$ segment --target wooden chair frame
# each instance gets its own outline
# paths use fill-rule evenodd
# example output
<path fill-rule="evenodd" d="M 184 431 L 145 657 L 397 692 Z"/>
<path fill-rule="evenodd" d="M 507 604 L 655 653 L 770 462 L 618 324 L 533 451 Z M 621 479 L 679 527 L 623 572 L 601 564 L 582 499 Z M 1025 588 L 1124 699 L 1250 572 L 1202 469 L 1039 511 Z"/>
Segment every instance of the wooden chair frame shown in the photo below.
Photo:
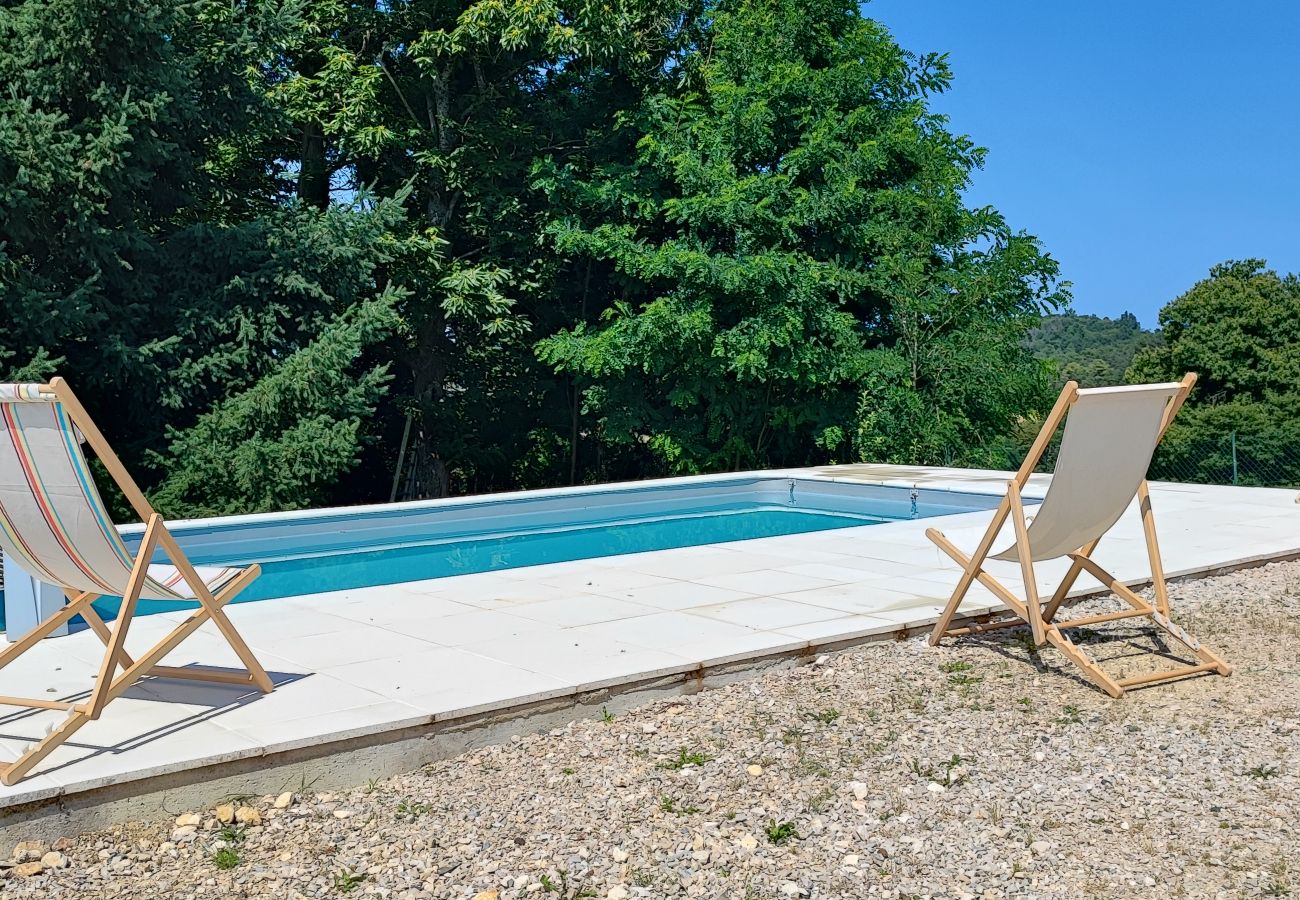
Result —
<path fill-rule="evenodd" d="M 82 703 L 0 696 L 0 705 L 69 711 L 68 717 L 11 764 L 0 768 L 0 782 L 11 786 L 88 722 L 99 718 L 105 706 L 147 675 L 253 687 L 266 694 L 273 690 L 273 682 L 222 609 L 260 574 L 260 566 L 251 565 L 213 594 L 189 560 L 66 383 L 58 377 L 40 388 L 61 404 L 146 527 L 117 616 L 110 628 L 90 604 L 103 595 L 87 592 L 67 593 L 67 604 L 0 653 L 0 669 L 8 665 L 76 615 L 80 614 L 106 647 L 96 681 L 87 699 Z M 161 548 L 193 593 L 200 608 L 139 657 L 133 659 L 125 650 L 125 643 L 154 553 Z M 160 665 L 161 660 L 207 621 L 213 622 L 244 665 L 244 670 L 198 670 Z"/>
<path fill-rule="evenodd" d="M 1049 642 L 1079 667 L 1087 677 L 1113 698 L 1119 698 L 1131 687 L 1211 672 L 1226 676 L 1233 671 L 1230 665 L 1170 620 L 1168 589 L 1163 570 L 1148 487 L 1144 479 L 1137 490 L 1155 598 L 1152 605 L 1091 559 L 1100 537 L 1068 555 L 1071 564 L 1063 580 L 1045 605 L 1040 603 L 1030 549 L 1021 492 L 1079 394 L 1077 382 L 1067 382 L 1016 475 L 1007 484 L 1007 490 L 973 555 L 967 556 L 936 528 L 927 529 L 926 535 L 964 570 L 928 641 L 934 647 L 944 638 L 980 633 L 1028 624 L 1036 647 Z M 1142 616 L 1184 645 L 1200 660 L 1199 664 L 1114 680 L 1064 632 L 1069 629 Z M 1058 622 L 1055 616 L 1082 572 L 1086 571 L 1133 608 Z M 1027 596 L 1019 598 L 982 568 L 1007 517 L 1012 519 Z M 1014 618 L 956 628 L 950 626 L 965 595 L 977 580 L 1009 608 Z M 1165 409 L 1157 441 L 1163 436 L 1196 382 L 1196 374 L 1188 373 Z"/>

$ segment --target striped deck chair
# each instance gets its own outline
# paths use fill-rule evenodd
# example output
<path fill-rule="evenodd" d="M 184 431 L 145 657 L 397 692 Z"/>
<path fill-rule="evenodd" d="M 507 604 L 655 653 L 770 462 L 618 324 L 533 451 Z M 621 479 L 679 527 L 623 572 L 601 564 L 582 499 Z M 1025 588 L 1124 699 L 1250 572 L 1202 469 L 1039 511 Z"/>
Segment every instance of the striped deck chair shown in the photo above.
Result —
<path fill-rule="evenodd" d="M 0 653 L 1 669 L 78 614 L 106 645 L 95 686 L 83 703 L 0 696 L 0 705 L 69 711 L 68 717 L 14 762 L 0 768 L 0 782 L 12 785 L 86 723 L 99 718 L 105 706 L 145 675 L 245 685 L 270 693 L 273 683 L 223 611 L 223 606 L 261 574 L 258 565 L 242 568 L 194 567 L 189 561 L 67 385 L 57 377 L 48 384 L 0 384 L 0 546 L 31 575 L 65 591 L 67 604 Z M 136 659 L 126 654 L 125 640 L 140 599 L 196 601 L 200 606 L 168 635 Z M 215 624 L 246 668 L 240 671 L 179 668 L 160 665 L 159 661 L 208 620 Z M 126 548 L 97 491 L 81 447 L 83 441 L 93 450 L 146 526 L 140 547 L 134 556 Z M 123 598 L 111 630 L 90 604 L 105 595 Z M 171 564 L 154 564 L 153 557 L 159 549 Z"/>
<path fill-rule="evenodd" d="M 1230 675 L 1232 667 L 1170 620 L 1169 599 L 1145 476 L 1156 447 L 1194 385 L 1197 376 L 1189 373 L 1181 382 L 1086 389 L 1067 383 L 1015 477 L 1008 482 L 1007 491 L 972 558 L 961 551 L 937 529 L 928 529 L 926 535 L 964 570 L 949 602 L 929 637 L 933 646 L 946 636 L 957 636 L 1028 624 L 1036 647 L 1049 642 L 1080 667 L 1088 678 L 1113 697 L 1121 697 L 1129 687 L 1209 672 Z M 1064 633 L 1070 628 L 1142 616 L 1188 648 L 1199 663 L 1118 680 L 1113 678 Z M 1156 601 L 1149 603 L 1091 559 L 1092 552 L 1136 497 L 1139 503 Z M 1133 608 L 1057 622 L 1055 615 L 1080 574 L 1086 571 Z M 949 628 L 962 600 L 977 580 L 1010 609 L 1016 618 L 1005 621 Z M 1063 420 L 1065 429 L 1049 490 L 1031 522 L 1025 516 L 1020 493 Z M 1072 560 L 1066 575 L 1046 604 L 1040 604 L 1033 563 L 1064 556 Z M 1018 597 L 982 568 L 989 558 L 1020 563 L 1026 596 Z M 1008 516 L 1012 519 L 1016 543 L 1001 553 L 990 555 L 991 548 Z"/>

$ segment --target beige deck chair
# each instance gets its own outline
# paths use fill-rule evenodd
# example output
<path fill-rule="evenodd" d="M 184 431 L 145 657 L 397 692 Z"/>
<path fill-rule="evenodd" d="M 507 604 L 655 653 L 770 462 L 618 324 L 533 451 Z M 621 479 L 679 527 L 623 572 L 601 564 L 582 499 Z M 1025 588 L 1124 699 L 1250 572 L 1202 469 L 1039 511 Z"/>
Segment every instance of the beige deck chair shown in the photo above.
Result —
<path fill-rule="evenodd" d="M 929 641 L 934 646 L 944 637 L 976 633 L 1028 623 L 1036 646 L 1048 642 L 1062 651 L 1110 696 L 1120 698 L 1128 687 L 1212 671 L 1229 676 L 1230 666 L 1169 620 L 1169 603 L 1145 475 L 1156 447 L 1196 381 L 1190 373 L 1181 382 L 1079 390 L 1076 382 L 1067 383 L 1015 477 L 1009 481 L 1006 493 L 972 558 L 965 555 L 935 528 L 927 529 L 927 536 L 965 570 Z M 1145 617 L 1189 648 L 1201 663 L 1118 680 L 1113 679 L 1064 633 L 1066 629 L 1132 617 Z M 1155 595 L 1154 606 L 1127 587 L 1090 558 L 1101 539 L 1118 520 L 1135 496 L 1139 499 Z M 1133 608 L 1056 623 L 1055 614 L 1080 574 L 1086 570 Z M 977 579 L 1017 616 L 1011 620 L 949 629 L 966 592 Z M 1048 492 L 1032 521 L 1026 520 L 1020 493 L 1067 413 L 1065 432 Z M 1027 595 L 1022 600 L 982 569 L 994 541 L 1009 515 L 1017 538 L 1012 546 L 991 558 L 1020 562 Z M 1040 605 L 1033 563 L 1063 556 L 1072 560 L 1066 576 L 1048 602 Z"/>
<path fill-rule="evenodd" d="M 146 675 L 245 685 L 270 693 L 273 683 L 224 613 L 223 606 L 259 575 L 260 567 L 236 568 L 193 567 L 66 384 L 56 377 L 48 384 L 0 385 L 0 546 L 31 575 L 66 592 L 68 603 L 0 654 L 1 669 L 79 613 L 106 646 L 95 685 L 83 703 L 0 696 L 0 705 L 69 711 L 68 717 L 14 762 L 0 768 L 0 782 L 14 784 L 87 722 L 99 718 L 106 705 Z M 133 660 L 124 644 L 139 599 L 195 601 L 201 606 L 162 640 Z M 246 668 L 242 671 L 179 668 L 159 665 L 159 661 L 208 620 L 214 622 Z M 112 523 L 97 490 L 80 446 L 87 442 L 147 526 L 138 552 L 132 557 Z M 123 598 L 111 630 L 90 604 L 104 594 Z M 150 564 L 159 547 L 173 565 Z"/>

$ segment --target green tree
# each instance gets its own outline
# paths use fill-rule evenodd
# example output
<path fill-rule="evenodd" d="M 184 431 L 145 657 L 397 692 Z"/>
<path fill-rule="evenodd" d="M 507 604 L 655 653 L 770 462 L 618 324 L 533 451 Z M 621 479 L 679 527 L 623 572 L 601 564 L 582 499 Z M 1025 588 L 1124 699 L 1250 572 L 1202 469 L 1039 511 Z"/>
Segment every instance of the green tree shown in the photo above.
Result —
<path fill-rule="evenodd" d="M 1127 376 L 1131 382 L 1176 380 L 1189 370 L 1200 376 L 1192 400 L 1175 422 L 1153 464 L 1152 476 L 1222 483 L 1233 479 L 1232 448 L 1237 447 L 1237 482 L 1259 484 L 1300 484 L 1300 344 L 1300 279 L 1291 274 L 1280 276 L 1261 260 L 1227 261 L 1212 268 L 1208 277 L 1165 306 L 1159 314 L 1161 344 L 1139 351 Z"/>
<path fill-rule="evenodd" d="M 1210 276 L 1162 308 L 1158 318 L 1162 343 L 1138 353 L 1131 368 L 1131 380 L 1166 379 L 1190 370 L 1199 373 L 1197 396 L 1210 399 L 1246 399 L 1256 401 L 1281 401 L 1296 394 L 1300 375 L 1300 280 L 1293 274 L 1282 276 L 1267 268 L 1263 260 L 1229 261 L 1211 268 Z"/>
<path fill-rule="evenodd" d="M 395 361 L 393 391 L 414 421 L 410 484 L 415 494 L 438 496 L 453 491 L 511 485 L 519 479 L 558 479 L 558 461 L 549 458 L 549 427 L 563 428 L 570 408 L 562 385 L 531 356 L 532 334 L 568 323 L 571 302 L 551 253 L 536 240 L 549 215 L 545 196 L 531 187 L 528 174 L 537 156 L 549 153 L 571 158 L 602 151 L 605 123 L 649 81 L 661 79 L 679 5 L 665 0 L 484 0 L 475 2 L 416 0 L 397 4 L 321 4 L 308 11 L 308 25 L 289 49 L 270 94 L 302 137 L 298 189 L 303 201 L 324 206 L 332 183 L 346 190 L 366 187 L 381 196 L 409 190 L 408 218 L 393 232 L 407 250 L 388 269 L 410 292 L 398 309 L 402 325 L 387 351 Z"/>
<path fill-rule="evenodd" d="M 1048 380 L 1021 344 L 1025 329 L 1063 296 L 1053 261 L 990 209 L 967 209 L 960 194 L 984 153 L 927 110 L 927 97 L 949 83 L 943 57 L 910 57 L 850 3 L 816 0 L 787 9 L 770 0 L 419 0 L 396 3 L 231 4 L 210 0 L 150 5 L 141 0 L 13 0 L 0 8 L 0 378 L 37 379 L 57 371 L 72 381 L 164 512 L 199 515 L 385 498 L 405 423 L 410 422 L 408 497 L 678 471 L 869 457 L 897 461 L 979 461 L 1040 399 Z"/>
<path fill-rule="evenodd" d="M 539 358 L 581 383 L 590 432 L 633 470 L 652 464 L 672 472 L 801 464 L 856 456 L 889 461 L 936 462 L 1006 431 L 1015 414 L 1040 407 L 1047 378 L 1021 342 L 1041 309 L 1061 302 L 1056 265 L 1029 236 L 1012 232 L 995 210 L 966 208 L 960 196 L 984 151 L 946 129 L 946 120 L 926 110 L 926 97 L 947 87 L 950 75 L 943 56 L 911 57 L 852 3 L 824 0 L 792 5 L 772 0 L 709 4 L 673 64 L 677 83 L 661 87 L 613 124 L 628 153 L 607 163 L 541 165 L 537 179 L 564 215 L 547 232 L 585 292 L 581 321 L 539 342 Z"/>
<path fill-rule="evenodd" d="M 296 23 L 292 6 L 266 10 L 212 2 L 150 4 L 137 0 L 24 0 L 0 11 L 0 237 L 0 362 L 8 378 L 42 378 L 57 370 L 73 384 L 147 487 L 165 478 L 182 457 L 162 452 L 170 435 L 175 446 L 194 447 L 182 433 L 271 375 L 270 387 L 285 384 L 281 368 L 357 305 L 382 295 L 388 304 L 400 298 L 377 265 L 401 251 L 385 236 L 403 212 L 394 200 L 365 210 L 340 207 L 323 212 L 285 203 L 280 164 L 266 155 L 278 116 L 266 99 L 273 70 L 259 63 L 276 57 L 278 42 Z M 246 508 L 247 488 L 223 480 L 218 469 L 205 489 L 208 509 Z M 299 476 L 323 486 L 339 469 L 331 462 L 313 476 L 314 447 L 308 439 L 282 452 L 298 454 Z M 351 405 L 340 404 L 341 422 L 353 421 Z M 283 422 L 266 416 L 262 428 L 279 429 Z"/>
<path fill-rule="evenodd" d="M 222 400 L 187 430 L 174 432 L 165 467 L 168 475 L 153 495 L 158 506 L 174 515 L 203 516 L 307 508 L 335 496 L 335 482 L 359 462 L 366 439 L 364 424 L 373 416 L 389 379 L 386 365 L 357 368 L 367 349 L 394 327 L 393 296 L 383 296 L 351 307 L 325 326 L 313 340 L 248 389 Z"/>

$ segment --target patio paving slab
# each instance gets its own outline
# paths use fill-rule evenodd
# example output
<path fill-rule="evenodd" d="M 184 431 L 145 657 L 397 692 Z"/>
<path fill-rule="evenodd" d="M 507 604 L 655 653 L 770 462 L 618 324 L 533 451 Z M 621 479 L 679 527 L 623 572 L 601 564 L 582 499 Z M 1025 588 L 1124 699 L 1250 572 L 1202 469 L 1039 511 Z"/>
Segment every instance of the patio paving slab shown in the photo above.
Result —
<path fill-rule="evenodd" d="M 158 775 L 296 751 L 479 715 L 499 714 L 552 700 L 788 654 L 880 637 L 931 624 L 958 580 L 959 568 L 925 539 L 925 528 L 939 527 L 962 549 L 974 548 L 991 513 L 986 512 L 610 557 L 235 605 L 229 615 L 277 681 L 277 691 L 266 697 L 238 689 L 161 679 L 139 685 L 16 786 L 0 787 L 0 810 L 62 796 L 64 800 L 104 785 L 141 784 Z M 1291 490 L 1154 484 L 1152 495 L 1168 575 L 1202 572 L 1300 552 L 1300 513 Z M 103 648 L 90 631 L 43 642 L 0 676 L 0 694 L 76 698 L 88 690 Z M 1000 493 L 1010 473 L 934 468 L 855 465 L 783 472 L 779 475 Z M 1131 508 L 1097 550 L 1096 559 L 1126 581 L 1149 578 L 1140 521 Z M 56 712 L 27 711 L 0 716 L 0 754 L 12 758 L 60 717 Z M 209 625 L 169 656 L 168 664 L 235 666 L 238 660 Z M 181 612 L 138 618 L 130 644 L 151 643 L 185 617 Z M 997 607 L 994 595 L 977 585 L 962 610 L 973 615 Z M 1014 591 L 1021 591 L 1019 564 L 994 561 L 988 568 Z M 1053 591 L 1066 566 L 1058 560 L 1039 568 L 1041 594 Z M 1034 475 L 1025 494 L 1041 498 L 1048 478 Z M 1011 543 L 1009 524 L 994 549 Z M 1081 579 L 1079 594 L 1097 588 Z"/>

